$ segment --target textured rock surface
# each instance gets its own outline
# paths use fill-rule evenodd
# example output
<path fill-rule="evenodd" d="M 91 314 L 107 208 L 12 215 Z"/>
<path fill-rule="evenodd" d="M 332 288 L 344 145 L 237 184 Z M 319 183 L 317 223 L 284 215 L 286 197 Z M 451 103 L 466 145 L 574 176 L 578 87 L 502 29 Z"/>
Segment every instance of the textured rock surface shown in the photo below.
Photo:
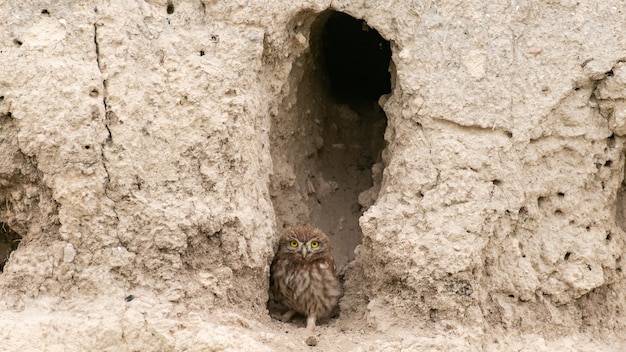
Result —
<path fill-rule="evenodd" d="M 368 22 L 363 31 L 375 29 L 390 42 L 392 92 L 379 100 L 384 112 L 340 104 L 329 98 L 313 44 L 329 2 L 234 1 L 93 1 L 58 4 L 7 0 L 0 5 L 0 142 L 0 222 L 22 238 L 0 274 L 0 334 L 3 350 L 345 350 L 550 350 L 617 351 L 626 346 L 626 282 L 623 274 L 626 220 L 624 173 L 624 139 L 626 132 L 626 24 L 621 1 L 590 5 L 569 0 L 545 4 L 522 2 L 407 1 L 383 2 L 332 1 L 332 8 Z M 267 315 L 268 267 L 282 226 L 308 221 L 321 225 L 333 238 L 345 282 L 340 317 L 322 322 L 315 347 L 306 347 L 302 320 L 283 325 Z M 353 131 L 347 144 L 338 143 L 342 129 Z M 363 129 L 359 121 L 375 121 Z"/>

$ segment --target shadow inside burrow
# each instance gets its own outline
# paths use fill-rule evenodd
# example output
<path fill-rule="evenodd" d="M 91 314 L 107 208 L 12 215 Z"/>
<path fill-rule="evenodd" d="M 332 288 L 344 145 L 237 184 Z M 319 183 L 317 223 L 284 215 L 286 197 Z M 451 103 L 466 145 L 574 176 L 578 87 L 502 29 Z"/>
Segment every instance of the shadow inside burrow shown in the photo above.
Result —
<path fill-rule="evenodd" d="M 11 253 L 17 249 L 22 238 L 19 234 L 11 229 L 8 224 L 4 222 L 0 222 L 0 272 L 3 272 L 5 266 L 7 262 L 10 257 Z"/>

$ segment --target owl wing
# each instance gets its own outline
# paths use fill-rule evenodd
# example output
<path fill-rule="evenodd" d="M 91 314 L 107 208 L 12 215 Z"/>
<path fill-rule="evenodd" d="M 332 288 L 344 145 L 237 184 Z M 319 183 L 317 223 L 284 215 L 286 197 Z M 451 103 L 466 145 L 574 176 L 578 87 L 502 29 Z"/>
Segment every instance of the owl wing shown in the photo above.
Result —
<path fill-rule="evenodd" d="M 331 267 L 332 274 L 336 276 L 336 267 L 334 259 L 331 254 L 330 256 L 329 254 L 328 258 L 328 262 L 330 269 Z"/>
<path fill-rule="evenodd" d="M 278 259 L 277 256 L 275 256 L 270 266 L 270 287 L 273 288 L 274 286 L 274 274 L 276 270 L 276 267 Z"/>

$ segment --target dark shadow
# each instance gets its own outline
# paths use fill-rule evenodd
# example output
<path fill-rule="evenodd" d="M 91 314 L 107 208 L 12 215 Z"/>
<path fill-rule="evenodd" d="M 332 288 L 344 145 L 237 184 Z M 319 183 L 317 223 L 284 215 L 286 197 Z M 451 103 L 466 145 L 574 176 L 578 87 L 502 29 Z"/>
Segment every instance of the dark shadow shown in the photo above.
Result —
<path fill-rule="evenodd" d="M 10 228 L 6 223 L 0 221 L 0 272 L 2 272 L 7 261 L 11 253 L 12 252 L 17 249 L 22 237 L 17 233 Z"/>
<path fill-rule="evenodd" d="M 312 42 L 312 47 L 319 50 L 320 59 L 329 81 L 329 93 L 336 103 L 349 105 L 354 111 L 362 112 L 364 106 L 371 108 L 378 100 L 380 96 L 391 92 L 391 85 L 389 67 L 391 56 L 391 50 L 389 41 L 385 40 L 376 30 L 368 26 L 366 22 L 341 12 L 330 11 L 319 17 L 321 20 L 314 24 L 322 27 L 319 43 Z"/>

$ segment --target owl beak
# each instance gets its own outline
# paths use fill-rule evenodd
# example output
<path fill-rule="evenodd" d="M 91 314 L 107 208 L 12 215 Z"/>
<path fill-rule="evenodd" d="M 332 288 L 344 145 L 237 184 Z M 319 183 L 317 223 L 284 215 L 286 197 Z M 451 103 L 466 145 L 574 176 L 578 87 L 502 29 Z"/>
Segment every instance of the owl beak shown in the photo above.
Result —
<path fill-rule="evenodd" d="M 302 257 L 305 258 L 306 258 L 307 254 L 308 254 L 307 249 L 308 248 L 304 247 L 302 249 Z"/>

